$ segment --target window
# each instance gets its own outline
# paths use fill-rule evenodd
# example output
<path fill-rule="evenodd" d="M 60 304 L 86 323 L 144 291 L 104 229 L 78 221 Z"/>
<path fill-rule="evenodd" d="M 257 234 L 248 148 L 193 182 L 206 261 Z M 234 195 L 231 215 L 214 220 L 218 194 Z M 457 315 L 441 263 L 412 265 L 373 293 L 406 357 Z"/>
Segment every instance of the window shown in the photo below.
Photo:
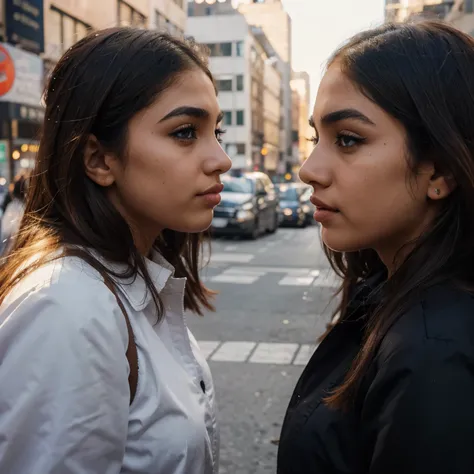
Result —
<path fill-rule="evenodd" d="M 222 43 L 220 44 L 221 56 L 229 57 L 232 56 L 232 43 Z"/>
<path fill-rule="evenodd" d="M 250 59 L 252 63 L 254 63 L 256 62 L 258 58 L 258 54 L 255 48 L 253 47 L 252 46 L 250 53 Z"/>
<path fill-rule="evenodd" d="M 68 16 L 64 16 L 63 21 L 63 46 L 65 50 L 69 49 L 75 42 L 75 24 L 72 18 Z"/>
<path fill-rule="evenodd" d="M 218 57 L 223 56 L 227 57 L 232 56 L 232 43 L 228 42 L 229 43 L 214 43 L 206 44 L 210 51 L 210 56 Z"/>
<path fill-rule="evenodd" d="M 238 110 L 236 113 L 236 124 L 239 125 L 244 125 L 244 111 L 242 110 Z"/>
<path fill-rule="evenodd" d="M 51 7 L 50 14 L 51 35 L 52 41 L 50 42 L 56 46 L 58 55 L 60 55 L 78 41 L 86 36 L 91 31 L 91 26 L 73 17 L 54 7 Z"/>
<path fill-rule="evenodd" d="M 240 155 L 245 155 L 246 151 L 246 147 L 245 143 L 238 143 L 236 144 L 237 154 Z"/>
<path fill-rule="evenodd" d="M 222 182 L 224 185 L 224 192 L 246 193 L 248 194 L 252 192 L 253 186 L 252 182 L 250 179 L 243 177 L 238 177 L 222 176 Z"/>
<path fill-rule="evenodd" d="M 244 89 L 244 76 L 242 75 L 237 75 L 236 78 L 236 87 L 237 91 L 243 91 Z"/>
<path fill-rule="evenodd" d="M 244 55 L 244 42 L 242 41 L 238 41 L 236 44 L 236 55 L 239 57 L 243 57 Z"/>
<path fill-rule="evenodd" d="M 232 111 L 223 111 L 223 125 L 232 125 Z"/>
<path fill-rule="evenodd" d="M 119 24 L 122 26 L 131 26 L 145 28 L 146 26 L 146 17 L 122 0 L 118 0 L 118 14 Z"/>
<path fill-rule="evenodd" d="M 222 79 L 216 81 L 218 91 L 232 91 L 232 80 L 230 79 Z"/>
<path fill-rule="evenodd" d="M 162 32 L 166 32 L 174 36 L 178 36 L 180 37 L 184 36 L 183 32 L 178 27 L 159 12 L 155 9 L 155 26 L 157 30 Z"/>

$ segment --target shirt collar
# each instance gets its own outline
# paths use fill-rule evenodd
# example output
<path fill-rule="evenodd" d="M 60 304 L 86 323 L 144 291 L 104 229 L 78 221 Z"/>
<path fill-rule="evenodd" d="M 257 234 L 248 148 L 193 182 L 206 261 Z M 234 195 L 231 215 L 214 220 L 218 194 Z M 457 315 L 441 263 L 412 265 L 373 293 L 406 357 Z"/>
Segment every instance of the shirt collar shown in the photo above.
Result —
<path fill-rule="evenodd" d="M 141 311 L 146 308 L 152 299 L 152 294 L 148 289 L 145 281 L 142 275 L 137 275 L 130 278 L 120 278 L 111 275 L 112 280 L 117 284 L 119 290 L 135 311 Z M 174 277 L 175 268 L 158 252 L 153 250 L 150 258 L 145 258 L 145 264 L 150 277 L 158 293 L 164 289 L 169 279 Z M 119 274 L 124 272 L 127 268 L 125 264 L 108 261 L 95 252 L 91 253 L 107 268 Z"/>

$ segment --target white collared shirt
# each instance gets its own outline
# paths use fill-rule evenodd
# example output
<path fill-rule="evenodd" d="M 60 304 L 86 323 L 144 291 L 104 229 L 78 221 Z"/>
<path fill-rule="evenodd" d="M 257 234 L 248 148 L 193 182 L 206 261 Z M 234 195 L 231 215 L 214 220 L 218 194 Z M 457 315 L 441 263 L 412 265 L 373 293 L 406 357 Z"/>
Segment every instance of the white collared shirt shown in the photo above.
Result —
<path fill-rule="evenodd" d="M 154 303 L 141 277 L 120 285 L 119 293 L 131 322 L 137 347 L 139 371 L 137 392 L 131 407 L 128 380 L 129 366 L 125 355 L 128 343 L 126 322 L 115 298 L 92 267 L 75 257 L 65 257 L 37 269 L 18 284 L 0 306 L 0 474 L 217 474 L 218 468 L 219 438 L 216 421 L 215 395 L 209 368 L 185 322 L 183 307 L 185 279 L 173 277 L 173 268 L 156 254 L 146 265 L 158 290 L 165 310 L 163 319 L 158 324 Z"/>

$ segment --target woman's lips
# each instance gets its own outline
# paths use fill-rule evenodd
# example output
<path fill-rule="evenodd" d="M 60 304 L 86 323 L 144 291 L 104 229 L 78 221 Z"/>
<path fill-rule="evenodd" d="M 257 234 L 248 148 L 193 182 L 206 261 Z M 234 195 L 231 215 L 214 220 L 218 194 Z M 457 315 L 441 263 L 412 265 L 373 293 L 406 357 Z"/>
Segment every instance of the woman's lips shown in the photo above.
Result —
<path fill-rule="evenodd" d="M 200 198 L 206 203 L 207 206 L 211 207 L 215 207 L 220 203 L 221 199 L 220 193 L 224 190 L 224 185 L 220 183 L 213 185 L 203 192 L 196 195 Z"/>
<path fill-rule="evenodd" d="M 313 216 L 315 220 L 321 223 L 326 222 L 330 219 L 336 215 L 340 213 L 338 209 L 327 204 L 323 201 L 318 198 L 313 194 L 309 200 L 316 206 L 316 210 Z"/>

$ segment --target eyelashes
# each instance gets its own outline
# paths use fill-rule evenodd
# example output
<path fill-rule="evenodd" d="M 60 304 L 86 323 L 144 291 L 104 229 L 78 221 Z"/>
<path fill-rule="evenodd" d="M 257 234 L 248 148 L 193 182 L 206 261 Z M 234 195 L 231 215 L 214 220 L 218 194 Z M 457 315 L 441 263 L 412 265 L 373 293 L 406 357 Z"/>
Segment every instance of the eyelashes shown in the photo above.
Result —
<path fill-rule="evenodd" d="M 186 142 L 190 142 L 198 139 L 197 129 L 196 125 L 188 124 L 171 133 L 170 136 L 171 136 L 181 141 Z M 222 137 L 227 131 L 221 128 L 216 128 L 215 133 L 216 139 L 222 144 Z"/>
<path fill-rule="evenodd" d="M 342 132 L 337 134 L 336 138 L 334 143 L 341 148 L 352 148 L 366 141 L 366 138 L 362 137 L 358 135 L 346 132 Z M 319 142 L 319 137 L 315 135 L 307 140 L 311 142 L 315 147 Z"/>
<path fill-rule="evenodd" d="M 226 130 L 221 128 L 217 128 L 215 131 L 215 134 L 217 139 L 219 143 L 222 143 L 222 137 L 226 132 Z"/>

